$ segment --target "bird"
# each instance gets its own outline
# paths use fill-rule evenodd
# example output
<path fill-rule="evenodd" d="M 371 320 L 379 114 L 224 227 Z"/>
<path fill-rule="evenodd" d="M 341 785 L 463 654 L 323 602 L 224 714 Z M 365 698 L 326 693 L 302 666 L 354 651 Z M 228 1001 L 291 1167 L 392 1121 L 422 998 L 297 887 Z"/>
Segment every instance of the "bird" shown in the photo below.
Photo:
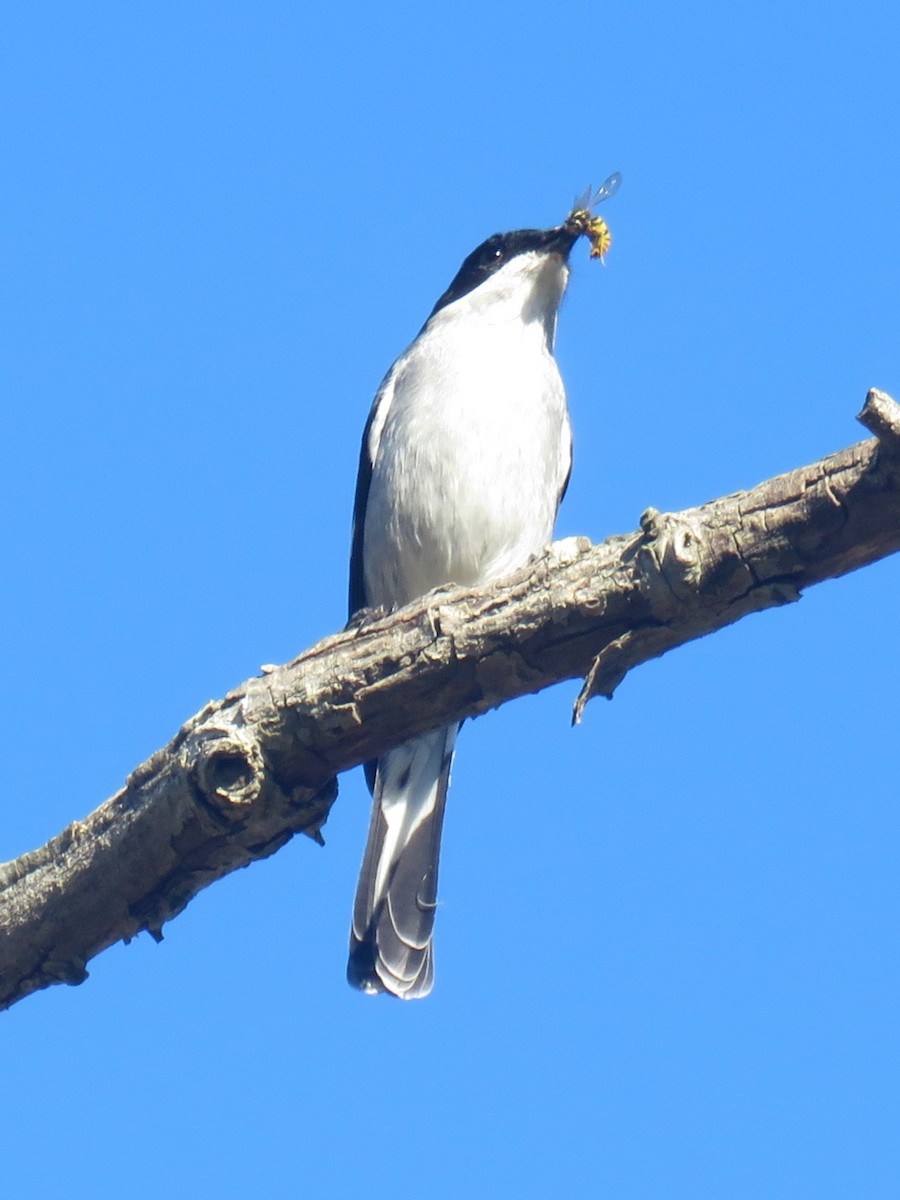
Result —
<path fill-rule="evenodd" d="M 554 354 L 557 317 L 569 278 L 569 254 L 578 237 L 587 233 L 599 255 L 598 229 L 604 231 L 603 253 L 610 243 L 605 223 L 591 216 L 590 207 L 616 190 L 619 176 L 611 176 L 592 202 L 588 192 L 561 226 L 493 234 L 467 256 L 413 341 L 389 369 L 378 390 L 363 433 L 354 505 L 349 591 L 350 618 L 364 609 L 394 610 L 443 585 L 481 586 L 511 573 L 547 548 L 571 471 L 572 437 L 564 386 Z M 369 994 L 387 993 L 407 1000 L 430 994 L 434 978 L 433 940 L 441 832 L 459 721 L 413 738 L 368 764 L 365 772 L 373 796 L 371 820 L 353 910 L 347 974 L 350 984 Z"/>

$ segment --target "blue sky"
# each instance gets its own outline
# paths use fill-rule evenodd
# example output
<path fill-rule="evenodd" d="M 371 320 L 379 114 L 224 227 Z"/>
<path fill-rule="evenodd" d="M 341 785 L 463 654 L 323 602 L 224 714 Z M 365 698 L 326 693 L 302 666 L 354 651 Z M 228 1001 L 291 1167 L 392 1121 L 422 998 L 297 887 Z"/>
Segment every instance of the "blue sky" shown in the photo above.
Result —
<path fill-rule="evenodd" d="M 599 538 L 634 528 L 643 508 L 678 509 L 758 482 L 862 438 L 853 417 L 870 385 L 900 394 L 897 297 L 900 194 L 896 77 L 900 16 L 894 4 L 565 4 L 357 5 L 329 9 L 274 3 L 38 4 L 7 13 L 0 52 L 2 384 L 5 675 L 0 860 L 29 850 L 102 801 L 193 712 L 270 661 L 283 661 L 343 623 L 350 513 L 360 432 L 378 382 L 472 247 L 495 230 L 557 223 L 586 184 L 621 169 L 624 185 L 604 209 L 614 240 L 604 268 L 578 250 L 557 344 L 576 431 L 575 472 L 557 529 Z M 633 1200 L 894 1198 L 898 1190 L 898 881 L 896 604 L 900 564 L 888 560 L 644 667 L 570 730 L 574 683 L 507 707 L 463 730 L 447 819 L 434 996 L 419 1005 L 366 1000 L 343 983 L 348 920 L 369 805 L 360 773 L 344 778 L 322 850 L 305 839 L 204 892 L 155 945 L 146 936 L 95 959 L 85 986 L 44 991 L 0 1018 L 5 1085 L 0 1160 L 16 1197 L 357 1197 L 361 1194 Z"/>

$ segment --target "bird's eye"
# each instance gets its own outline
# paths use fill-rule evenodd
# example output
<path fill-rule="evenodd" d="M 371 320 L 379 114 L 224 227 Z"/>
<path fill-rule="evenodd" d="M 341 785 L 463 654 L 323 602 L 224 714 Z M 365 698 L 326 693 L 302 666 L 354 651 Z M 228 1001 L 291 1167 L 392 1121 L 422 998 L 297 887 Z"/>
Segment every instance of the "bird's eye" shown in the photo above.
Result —
<path fill-rule="evenodd" d="M 496 260 L 501 258 L 503 253 L 502 249 L 498 247 L 498 248 L 494 249 L 493 254 L 493 258 Z"/>

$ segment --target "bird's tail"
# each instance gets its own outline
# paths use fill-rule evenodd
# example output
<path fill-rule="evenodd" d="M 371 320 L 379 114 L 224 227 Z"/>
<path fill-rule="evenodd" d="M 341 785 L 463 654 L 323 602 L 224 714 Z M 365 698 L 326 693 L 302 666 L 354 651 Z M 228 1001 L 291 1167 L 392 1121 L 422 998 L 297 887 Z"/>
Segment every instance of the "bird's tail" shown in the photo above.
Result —
<path fill-rule="evenodd" d="M 369 993 L 386 991 L 405 999 L 425 997 L 433 985 L 432 935 L 435 915 L 441 828 L 458 723 L 408 741 L 378 760 L 371 822 L 353 912 L 348 969 L 349 983 Z"/>

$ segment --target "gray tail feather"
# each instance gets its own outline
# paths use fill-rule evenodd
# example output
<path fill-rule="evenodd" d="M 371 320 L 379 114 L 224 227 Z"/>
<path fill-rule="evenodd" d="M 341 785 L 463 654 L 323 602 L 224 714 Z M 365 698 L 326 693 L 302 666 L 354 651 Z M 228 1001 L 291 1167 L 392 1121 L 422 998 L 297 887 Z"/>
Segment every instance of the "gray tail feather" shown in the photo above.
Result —
<path fill-rule="evenodd" d="M 450 770 L 458 723 L 406 742 L 378 760 L 371 822 L 353 912 L 348 969 L 348 982 L 369 993 L 388 992 L 405 999 L 428 996 L 433 984 L 432 936 L 436 906 L 440 840 Z"/>

